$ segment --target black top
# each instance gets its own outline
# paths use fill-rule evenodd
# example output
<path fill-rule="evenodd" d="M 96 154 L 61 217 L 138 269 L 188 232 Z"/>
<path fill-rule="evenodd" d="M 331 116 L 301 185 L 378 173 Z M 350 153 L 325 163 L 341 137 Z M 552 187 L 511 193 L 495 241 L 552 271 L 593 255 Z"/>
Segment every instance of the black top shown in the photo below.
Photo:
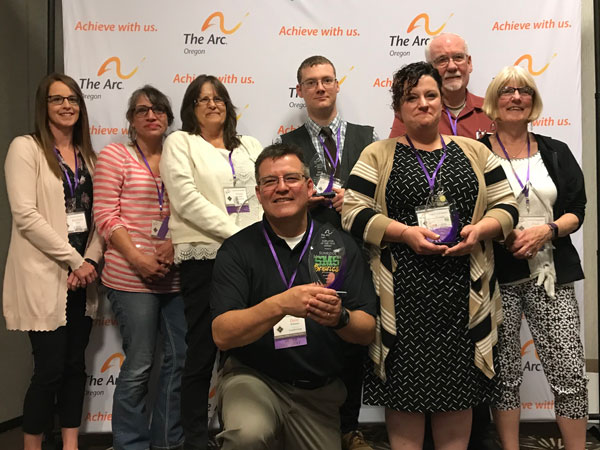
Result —
<path fill-rule="evenodd" d="M 372 126 L 358 125 L 346 122 L 346 131 L 344 139 L 340 171 L 340 177 L 346 184 L 352 169 L 358 160 L 363 149 L 373 142 L 373 137 L 374 129 Z M 312 141 L 311 135 L 305 125 L 302 126 L 290 132 L 281 135 L 282 142 L 288 144 L 290 143 L 299 146 L 303 151 L 305 165 L 308 166 L 311 160 L 317 152 Z M 340 216 L 335 209 L 321 205 L 310 210 L 313 217 L 322 222 L 327 222 L 332 224 L 338 229 L 342 229 Z"/>
<path fill-rule="evenodd" d="M 553 207 L 553 219 L 557 219 L 567 212 L 578 216 L 580 227 L 584 221 L 586 198 L 583 173 L 578 163 L 565 143 L 548 137 L 532 133 L 537 143 L 542 160 L 557 189 L 557 198 Z M 570 236 L 564 236 L 554 240 L 553 260 L 557 277 L 557 284 L 562 284 L 582 279 L 584 278 L 579 256 L 571 241 Z M 528 277 L 530 273 L 527 260 L 517 259 L 501 245 L 494 243 L 495 267 L 499 283 L 506 283 L 516 281 Z M 479 140 L 491 150 L 491 144 L 488 135 Z"/>
<path fill-rule="evenodd" d="M 74 172 L 67 163 L 63 160 L 62 155 L 58 151 L 58 161 L 61 168 L 66 212 L 68 214 L 77 211 L 82 211 L 85 215 L 88 231 L 75 233 L 69 233 L 68 237 L 70 245 L 77 250 L 80 255 L 84 255 L 88 240 L 89 230 L 92 224 L 93 190 L 92 178 L 84 161 L 79 152 L 77 152 L 78 178 L 77 187 L 75 187 L 75 176 Z M 71 187 L 74 187 L 74 197 L 71 193 Z M 69 176 L 70 186 L 66 176 Z"/>
<path fill-rule="evenodd" d="M 213 318 L 228 311 L 249 308 L 270 297 L 286 290 L 262 230 L 264 225 L 288 280 L 297 266 L 298 260 L 308 236 L 308 229 L 301 241 L 292 251 L 285 241 L 274 233 L 267 221 L 263 219 L 239 232 L 225 241 L 218 252 L 214 268 L 210 302 Z M 333 330 L 306 318 L 307 345 L 276 350 L 274 346 L 274 337 L 272 329 L 256 341 L 246 346 L 229 350 L 225 357 L 232 355 L 244 364 L 282 382 L 291 382 L 299 380 L 317 381 L 340 375 L 343 365 L 343 341 Z M 350 310 L 362 310 L 375 317 L 377 304 L 371 275 L 356 243 L 348 234 L 340 231 L 345 246 L 347 258 L 347 272 L 341 290 L 348 291 L 342 305 Z M 294 286 L 311 283 L 308 267 L 309 248 L 299 266 Z M 311 242 L 314 242 L 321 224 L 315 220 Z"/>

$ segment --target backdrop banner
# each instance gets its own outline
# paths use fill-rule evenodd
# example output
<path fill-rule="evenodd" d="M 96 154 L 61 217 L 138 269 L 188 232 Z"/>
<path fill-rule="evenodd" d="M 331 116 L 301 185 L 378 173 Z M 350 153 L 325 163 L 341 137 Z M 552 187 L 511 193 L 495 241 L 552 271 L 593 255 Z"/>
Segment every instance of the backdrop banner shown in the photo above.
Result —
<path fill-rule="evenodd" d="M 157 0 L 102 1 L 84 0 L 63 0 L 64 55 L 66 72 L 78 82 L 85 95 L 94 147 L 98 151 L 112 141 L 126 142 L 127 124 L 125 117 L 127 99 L 133 90 L 149 82 L 170 97 L 176 117 L 173 129 L 181 127 L 178 112 L 186 86 L 200 73 L 216 75 L 226 86 L 238 111 L 238 132 L 254 136 L 266 146 L 278 135 L 300 126 L 305 121 L 304 101 L 296 95 L 296 71 L 303 58 L 321 53 L 335 63 L 339 82 L 338 109 L 344 119 L 356 123 L 373 125 L 381 138 L 388 137 L 393 118 L 390 90 L 393 73 L 407 63 L 423 60 L 425 47 L 432 37 L 444 32 L 460 33 L 467 41 L 474 66 L 468 90 L 482 97 L 493 76 L 505 65 L 522 65 L 534 76 L 543 98 L 544 111 L 533 124 L 532 130 L 566 142 L 581 161 L 581 2 L 552 0 L 541 2 L 504 1 L 499 9 L 497 2 L 460 0 L 449 2 L 434 0 L 412 3 L 382 0 L 367 3 L 356 0 L 296 1 L 223 0 L 216 2 L 181 0 L 168 5 Z M 112 391 L 123 359 L 118 329 L 107 305 L 96 321 L 88 351 L 88 378 L 84 427 L 85 431 L 110 431 Z M 524 379 L 522 390 L 523 420 L 553 419 L 553 397 L 547 385 L 527 327 L 521 332 Z M 379 408 L 363 408 L 360 420 L 369 421 L 384 418 Z M 581 234 L 575 235 L 575 243 L 582 252 Z M 578 298 L 582 299 L 582 285 L 578 283 Z"/>

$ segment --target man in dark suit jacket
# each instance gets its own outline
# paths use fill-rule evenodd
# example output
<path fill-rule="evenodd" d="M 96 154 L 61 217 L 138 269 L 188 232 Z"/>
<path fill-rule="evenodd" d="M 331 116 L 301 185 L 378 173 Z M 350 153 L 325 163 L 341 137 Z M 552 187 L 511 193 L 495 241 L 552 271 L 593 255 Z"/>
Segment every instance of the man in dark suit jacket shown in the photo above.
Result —
<path fill-rule="evenodd" d="M 341 230 L 340 212 L 342 207 L 346 183 L 351 170 L 365 147 L 378 139 L 373 127 L 353 124 L 343 120 L 338 113 L 336 106 L 337 95 L 340 89 L 333 63 L 323 56 L 311 56 L 302 62 L 297 72 L 297 94 L 304 99 L 308 116 L 306 122 L 300 127 L 280 137 L 282 143 L 297 145 L 303 149 L 305 162 L 309 164 L 318 155 L 325 173 L 314 183 L 318 193 L 331 191 L 335 194 L 332 198 L 319 195 L 310 198 L 311 214 L 317 220 L 330 223 Z M 342 438 L 343 450 L 371 450 L 358 429 L 358 417 L 361 405 L 363 364 L 367 348 L 348 344 L 346 354 L 346 362 L 343 378 L 348 394 L 346 401 L 340 409 Z"/>
<path fill-rule="evenodd" d="M 343 202 L 345 184 L 352 169 L 363 149 L 378 138 L 372 126 L 357 125 L 344 121 L 337 112 L 336 100 L 340 87 L 336 78 L 335 66 L 324 56 L 311 56 L 302 62 L 297 72 L 298 83 L 296 87 L 298 95 L 304 99 L 308 116 L 306 122 L 300 127 L 280 137 L 282 143 L 293 143 L 303 149 L 306 163 L 309 164 L 317 154 L 328 175 L 334 175 L 334 182 L 331 190 L 336 194 L 332 199 L 321 196 L 314 196 L 311 200 L 311 214 L 320 221 L 331 223 L 341 229 L 340 213 Z M 318 192 L 323 192 L 327 186 L 327 177 L 322 177 L 321 182 L 314 180 Z"/>

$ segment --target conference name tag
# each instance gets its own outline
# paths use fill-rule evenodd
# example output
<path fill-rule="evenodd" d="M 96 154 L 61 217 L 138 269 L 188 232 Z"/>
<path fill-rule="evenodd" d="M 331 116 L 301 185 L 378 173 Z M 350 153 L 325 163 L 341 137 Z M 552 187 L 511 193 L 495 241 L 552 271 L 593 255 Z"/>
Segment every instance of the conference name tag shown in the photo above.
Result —
<path fill-rule="evenodd" d="M 449 206 L 431 207 L 422 206 L 415 208 L 418 224 L 421 227 L 434 231 L 441 229 L 452 228 L 452 219 Z"/>
<path fill-rule="evenodd" d="M 544 216 L 519 216 L 519 222 L 516 228 L 520 230 L 524 230 L 532 227 L 546 224 L 548 222 Z"/>
<path fill-rule="evenodd" d="M 224 189 L 224 193 L 226 209 L 229 215 L 230 214 L 240 213 L 244 212 L 245 213 L 250 212 L 250 208 L 248 202 L 248 197 L 247 192 L 245 187 L 235 188 L 237 187 L 229 187 Z"/>
<path fill-rule="evenodd" d="M 166 239 L 170 238 L 170 231 L 168 227 L 169 217 L 166 217 L 162 220 L 151 220 L 151 237 L 162 239 Z"/>
<path fill-rule="evenodd" d="M 317 189 L 317 193 L 329 192 L 333 189 L 326 190 L 329 186 L 330 181 L 330 176 L 325 174 L 322 174 L 319 179 L 319 181 L 316 188 Z M 340 180 L 334 178 L 333 181 L 333 185 L 332 183 L 333 188 L 341 188 L 341 184 Z"/>
<path fill-rule="evenodd" d="M 305 319 L 286 314 L 273 328 L 275 349 L 280 349 L 306 345 L 307 343 L 306 328 Z"/>
<path fill-rule="evenodd" d="M 67 214 L 67 227 L 68 233 L 75 233 L 86 232 L 88 229 L 86 220 L 85 215 L 83 211 L 78 211 L 76 212 L 72 212 Z"/>

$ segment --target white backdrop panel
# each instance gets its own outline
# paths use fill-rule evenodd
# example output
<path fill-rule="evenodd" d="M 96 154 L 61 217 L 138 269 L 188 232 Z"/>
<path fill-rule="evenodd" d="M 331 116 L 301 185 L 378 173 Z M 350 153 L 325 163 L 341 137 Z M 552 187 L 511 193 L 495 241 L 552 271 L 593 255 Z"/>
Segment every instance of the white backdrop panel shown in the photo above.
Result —
<path fill-rule="evenodd" d="M 458 33 L 467 38 L 474 68 L 469 86 L 472 92 L 483 96 L 487 85 L 501 67 L 517 63 L 527 68 L 535 76 L 545 104 L 542 116 L 534 125 L 533 130 L 567 142 L 581 161 L 580 2 L 553 0 L 527 2 L 504 0 L 500 9 L 495 1 L 474 2 L 470 0 L 405 2 L 382 0 L 367 3 L 358 0 L 302 1 L 263 0 L 222 0 L 217 2 L 182 0 L 168 4 L 155 0 L 104 1 L 84 0 L 63 0 L 65 71 L 78 81 L 86 97 L 95 148 L 99 150 L 109 142 L 125 140 L 126 127 L 125 112 L 127 99 L 132 91 L 146 83 L 154 85 L 170 97 L 176 117 L 174 130 L 180 126 L 178 110 L 187 84 L 198 74 L 207 73 L 221 77 L 238 109 L 238 132 L 256 136 L 265 146 L 278 134 L 300 125 L 305 119 L 304 103 L 295 93 L 297 67 L 304 58 L 314 54 L 323 54 L 334 62 L 341 88 L 337 103 L 342 116 L 351 122 L 374 125 L 381 138 L 388 136 L 393 117 L 389 90 L 392 74 L 404 64 L 424 59 L 424 48 L 429 38 L 442 32 Z M 523 419 L 548 419 L 553 417 L 552 396 L 545 382 L 531 346 L 527 346 L 524 355 L 525 378 L 522 390 Z M 107 357 L 120 351 L 118 333 L 113 327 L 99 326 L 94 329 L 89 351 L 89 372 L 98 375 Z M 90 412 L 109 414 L 112 388 L 105 385 L 105 394 L 88 394 Z M 86 425 L 88 430 L 108 430 L 110 425 L 100 425 L 91 419 Z M 364 410 L 361 417 L 364 421 L 381 415 Z M 524 346 L 532 339 L 525 328 L 522 337 Z M 581 238 L 576 236 L 576 243 L 581 251 Z M 110 320 L 110 313 L 106 309 L 104 319 Z"/>

